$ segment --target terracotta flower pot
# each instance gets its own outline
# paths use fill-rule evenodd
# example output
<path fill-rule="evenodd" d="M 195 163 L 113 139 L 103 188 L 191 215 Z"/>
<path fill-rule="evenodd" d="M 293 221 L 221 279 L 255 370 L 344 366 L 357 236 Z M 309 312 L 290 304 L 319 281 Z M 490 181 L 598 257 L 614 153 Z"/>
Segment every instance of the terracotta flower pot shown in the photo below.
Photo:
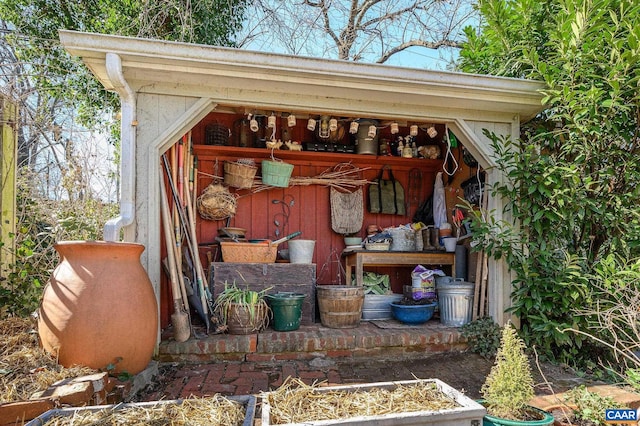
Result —
<path fill-rule="evenodd" d="M 158 319 L 156 298 L 150 280 L 139 259 L 144 248 L 141 244 L 95 241 L 64 241 L 55 245 L 61 259 L 45 288 L 39 310 L 38 331 L 44 349 L 58 358 L 58 362 L 63 366 L 82 365 L 97 369 L 113 368 L 115 373 L 126 372 L 134 375 L 146 368 L 152 357 L 157 338 Z"/>

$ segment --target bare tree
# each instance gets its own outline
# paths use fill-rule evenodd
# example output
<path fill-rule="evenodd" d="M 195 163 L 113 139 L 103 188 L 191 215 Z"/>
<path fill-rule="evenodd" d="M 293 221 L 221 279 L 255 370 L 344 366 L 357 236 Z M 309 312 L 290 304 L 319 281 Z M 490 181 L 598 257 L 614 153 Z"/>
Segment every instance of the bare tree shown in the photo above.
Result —
<path fill-rule="evenodd" d="M 320 57 L 330 57 L 347 60 L 385 63 L 393 56 L 410 48 L 427 49 L 443 52 L 441 56 L 450 57 L 451 51 L 459 48 L 463 39 L 463 26 L 477 24 L 477 14 L 470 0 L 302 0 L 296 1 L 256 0 L 253 9 L 247 10 L 247 18 L 244 30 L 239 36 L 238 45 L 247 48 L 271 51 L 280 48 L 284 53 Z"/>

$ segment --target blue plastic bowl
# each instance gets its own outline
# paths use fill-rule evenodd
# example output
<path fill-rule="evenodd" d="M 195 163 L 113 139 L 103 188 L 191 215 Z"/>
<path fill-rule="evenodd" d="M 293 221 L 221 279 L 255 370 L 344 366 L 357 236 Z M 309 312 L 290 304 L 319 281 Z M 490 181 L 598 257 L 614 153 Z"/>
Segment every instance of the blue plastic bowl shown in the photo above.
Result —
<path fill-rule="evenodd" d="M 432 318 L 437 302 L 421 305 L 402 305 L 394 303 L 390 303 L 393 316 L 397 320 L 407 324 L 421 324 L 426 322 Z"/>

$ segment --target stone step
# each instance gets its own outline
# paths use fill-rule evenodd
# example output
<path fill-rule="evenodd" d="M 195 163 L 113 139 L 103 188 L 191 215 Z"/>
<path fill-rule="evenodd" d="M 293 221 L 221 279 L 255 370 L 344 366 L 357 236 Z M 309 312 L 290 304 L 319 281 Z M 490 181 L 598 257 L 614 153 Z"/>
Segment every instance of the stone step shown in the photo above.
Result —
<path fill-rule="evenodd" d="M 386 322 L 385 328 L 363 320 L 357 328 L 337 329 L 328 328 L 318 324 L 301 326 L 298 330 L 283 332 L 268 329 L 261 332 L 247 335 L 235 335 L 223 334 L 211 335 L 201 338 L 190 338 L 187 342 L 178 343 L 165 335 L 159 347 L 158 360 L 169 362 L 205 362 L 225 360 L 234 361 L 250 361 L 307 360 L 322 356 L 332 358 L 390 357 L 405 358 L 419 357 L 428 354 L 465 350 L 467 345 L 458 328 L 447 327 L 440 324 L 438 320 L 432 320 L 423 325 L 417 326 L 403 326 L 393 321 Z"/>

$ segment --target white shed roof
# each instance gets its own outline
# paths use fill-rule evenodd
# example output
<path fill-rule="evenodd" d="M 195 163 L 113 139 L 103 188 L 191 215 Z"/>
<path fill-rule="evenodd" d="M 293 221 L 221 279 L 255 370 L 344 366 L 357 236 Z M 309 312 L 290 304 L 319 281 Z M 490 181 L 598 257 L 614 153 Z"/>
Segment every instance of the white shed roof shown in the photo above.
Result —
<path fill-rule="evenodd" d="M 320 59 L 165 41 L 76 32 L 63 30 L 59 32 L 62 44 L 71 54 L 79 56 L 108 90 L 113 88 L 106 72 L 105 57 L 108 52 L 120 55 L 126 80 L 136 92 L 213 98 L 221 104 L 270 109 L 350 114 L 361 116 L 417 118 L 427 116 L 434 119 L 455 114 L 461 117 L 468 116 L 464 111 L 473 111 L 476 118 L 480 114 L 501 114 L 518 115 L 520 121 L 530 120 L 542 109 L 540 89 L 544 86 L 539 82 L 519 79 L 407 68 L 347 61 Z"/>

